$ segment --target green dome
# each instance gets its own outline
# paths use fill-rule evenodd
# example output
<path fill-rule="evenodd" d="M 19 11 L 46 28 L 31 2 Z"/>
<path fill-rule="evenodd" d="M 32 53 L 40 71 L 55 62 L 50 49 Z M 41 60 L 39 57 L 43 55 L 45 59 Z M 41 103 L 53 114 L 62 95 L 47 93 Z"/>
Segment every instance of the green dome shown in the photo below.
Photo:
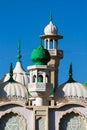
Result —
<path fill-rule="evenodd" d="M 31 55 L 31 58 L 34 64 L 37 65 L 47 65 L 47 64 L 50 60 L 50 55 L 47 49 L 44 49 L 42 45 L 42 40 L 39 47 L 39 48 L 34 49 Z"/>

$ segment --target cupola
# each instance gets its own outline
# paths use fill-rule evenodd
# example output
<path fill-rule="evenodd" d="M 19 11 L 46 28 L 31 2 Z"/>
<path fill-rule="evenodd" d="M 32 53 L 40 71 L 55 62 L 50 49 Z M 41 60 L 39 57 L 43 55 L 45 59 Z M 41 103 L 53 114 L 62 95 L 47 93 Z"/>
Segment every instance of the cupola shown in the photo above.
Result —
<path fill-rule="evenodd" d="M 57 35 L 58 33 L 58 27 L 57 29 L 56 25 L 53 24 L 52 19 L 52 13 L 50 13 L 50 21 L 48 25 L 44 28 L 44 34 L 47 35 Z"/>
<path fill-rule="evenodd" d="M 28 85 L 28 90 L 31 95 L 31 96 L 36 100 L 32 101 L 32 105 L 40 106 L 43 105 L 47 105 L 48 103 L 47 99 L 50 95 L 52 93 L 53 87 L 52 87 L 50 75 L 51 75 L 51 70 L 52 68 L 48 66 L 47 65 L 47 64 L 50 60 L 50 55 L 47 49 L 44 49 L 42 45 L 42 41 L 41 40 L 39 48 L 33 50 L 32 55 L 31 53 L 31 58 L 34 64 L 35 65 L 29 66 L 26 68 L 29 70 L 30 74 L 30 83 Z"/>
<path fill-rule="evenodd" d="M 72 65 L 71 63 L 69 73 L 69 77 L 68 81 L 67 81 L 59 86 L 56 92 L 56 100 L 65 99 L 63 98 L 71 99 L 75 99 L 73 100 L 80 99 L 87 99 L 87 88 L 85 87 L 84 86 L 84 85 L 74 80 L 72 76 Z"/>
<path fill-rule="evenodd" d="M 13 72 L 12 65 L 11 63 L 10 70 L 10 76 L 9 80 L 1 84 L 0 85 L 0 99 L 3 100 L 5 99 L 18 101 L 25 102 L 29 101 L 28 100 L 28 92 L 26 88 L 24 87 L 26 86 L 24 86 L 13 79 Z"/>
<path fill-rule="evenodd" d="M 50 60 L 50 55 L 47 49 L 44 49 L 43 45 L 42 47 L 42 41 L 41 39 L 40 46 L 38 48 L 34 49 L 31 55 L 31 58 L 34 64 L 37 65 L 47 65 L 47 64 Z"/>

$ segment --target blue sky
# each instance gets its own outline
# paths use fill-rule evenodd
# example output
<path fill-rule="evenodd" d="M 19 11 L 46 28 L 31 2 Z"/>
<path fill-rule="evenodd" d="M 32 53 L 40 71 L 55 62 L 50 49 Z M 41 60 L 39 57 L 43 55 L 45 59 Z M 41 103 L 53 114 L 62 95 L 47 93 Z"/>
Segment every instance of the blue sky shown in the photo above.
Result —
<path fill-rule="evenodd" d="M 19 38 L 21 41 L 21 45 L 22 63 L 25 70 L 27 70 L 27 65 L 28 67 L 32 63 L 30 57 L 31 53 L 33 49 L 39 46 L 40 41 L 39 36 L 43 34 L 44 34 L 44 27 L 49 23 L 50 17 L 50 10 L 52 13 L 53 18 L 53 22 L 58 28 L 59 34 L 64 36 L 64 39 L 59 41 L 59 49 L 65 50 L 64 51 L 64 56 L 63 60 L 61 60 L 59 68 L 59 84 L 63 83 L 64 82 L 68 79 L 68 72 L 70 63 L 72 62 L 73 68 L 73 75 L 74 79 L 82 83 L 84 83 L 87 79 L 87 66 L 86 68 L 87 60 L 87 1 L 85 0 L 43 0 L 45 1 L 39 0 L 4 0 L 2 1 L 0 0 L 0 78 L 3 78 L 4 75 L 9 72 L 9 67 L 12 61 L 13 65 L 14 68 L 17 60 L 17 56 L 18 40 Z"/>

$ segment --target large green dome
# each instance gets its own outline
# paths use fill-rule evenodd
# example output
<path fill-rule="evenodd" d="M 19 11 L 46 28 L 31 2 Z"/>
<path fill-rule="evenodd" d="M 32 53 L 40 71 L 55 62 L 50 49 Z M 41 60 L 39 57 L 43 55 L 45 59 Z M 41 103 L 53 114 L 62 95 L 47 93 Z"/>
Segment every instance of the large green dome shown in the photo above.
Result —
<path fill-rule="evenodd" d="M 34 49 L 31 55 L 31 58 L 34 64 L 37 65 L 47 65 L 47 64 L 50 60 L 50 55 L 47 49 L 44 49 L 42 45 L 42 40 L 39 47 L 39 48 Z"/>

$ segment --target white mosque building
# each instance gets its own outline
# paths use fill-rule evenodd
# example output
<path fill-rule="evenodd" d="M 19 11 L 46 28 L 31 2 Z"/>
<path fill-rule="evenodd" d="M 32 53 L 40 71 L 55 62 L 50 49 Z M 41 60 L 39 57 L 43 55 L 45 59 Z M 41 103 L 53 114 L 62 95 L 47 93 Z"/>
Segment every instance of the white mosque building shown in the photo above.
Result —
<path fill-rule="evenodd" d="M 21 56 L 20 43 L 19 41 L 18 48 L 18 59 L 14 69 L 13 68 L 11 63 L 10 68 L 10 73 L 6 74 L 0 83 L 0 130 L 87 130 L 87 88 L 82 84 L 73 79 L 72 64 L 70 64 L 69 75 L 66 82 L 61 84 L 62 85 L 58 86 L 58 70 L 59 64 L 61 59 L 63 59 L 63 50 L 59 50 L 58 45 L 58 40 L 63 39 L 63 36 L 59 35 L 58 32 L 58 28 L 54 25 L 52 20 L 52 16 L 51 15 L 49 24 L 44 28 L 44 35 L 41 35 L 40 38 L 41 39 L 39 47 L 33 50 L 31 56 L 32 61 L 34 65 L 28 66 L 27 67 L 28 72 L 26 72 L 23 68 L 21 60 Z"/>

